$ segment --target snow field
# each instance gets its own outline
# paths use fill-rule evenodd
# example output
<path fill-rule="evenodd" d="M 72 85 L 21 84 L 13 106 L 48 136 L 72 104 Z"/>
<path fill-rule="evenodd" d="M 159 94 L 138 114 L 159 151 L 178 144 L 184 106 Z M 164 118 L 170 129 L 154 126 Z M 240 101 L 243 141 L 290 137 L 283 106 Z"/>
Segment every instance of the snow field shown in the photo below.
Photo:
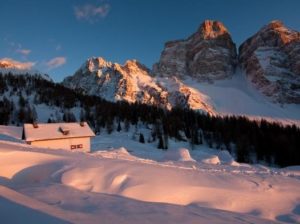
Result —
<path fill-rule="evenodd" d="M 209 149 L 202 146 L 189 151 L 188 143 L 169 141 L 169 150 L 165 151 L 156 149 L 154 145 L 145 145 L 128 138 L 128 133 L 114 133 L 110 135 L 102 134 L 93 140 L 93 146 L 94 152 L 88 153 L 35 148 L 18 142 L 20 137 L 19 132 L 12 129 L 5 132 L 10 138 L 14 138 L 16 142 L 11 142 L 6 139 L 0 141 L 0 197 L 10 201 L 0 200 L 0 207 L 17 206 L 16 212 L 23 211 L 20 205 L 33 209 L 30 221 L 35 217 L 39 217 L 37 211 L 47 215 L 41 217 L 39 221 L 48 221 L 54 218 L 71 223 L 94 223 L 100 220 L 104 223 L 231 223 L 272 223 L 278 221 L 289 223 L 295 223 L 300 222 L 300 182 L 299 167 L 291 167 L 283 169 L 271 168 L 259 165 L 236 164 L 228 152 Z M 4 216 L 0 209 L 0 216 L 13 223 L 16 215 Z M 10 128 L 0 127 L 4 130 Z M 24 196 L 24 200 L 19 199 Z"/>
<path fill-rule="evenodd" d="M 271 122 L 273 121 L 280 122 L 284 124 L 293 124 L 300 125 L 300 109 L 299 105 L 293 104 L 289 104 L 281 105 L 273 103 L 268 98 L 257 91 L 249 82 L 245 74 L 238 69 L 231 79 L 216 81 L 212 84 L 204 83 L 199 83 L 189 78 L 182 81 L 192 89 L 200 94 L 206 96 L 206 103 L 210 104 L 219 115 L 235 115 L 246 116 L 250 119 L 257 120 L 265 119 Z"/>

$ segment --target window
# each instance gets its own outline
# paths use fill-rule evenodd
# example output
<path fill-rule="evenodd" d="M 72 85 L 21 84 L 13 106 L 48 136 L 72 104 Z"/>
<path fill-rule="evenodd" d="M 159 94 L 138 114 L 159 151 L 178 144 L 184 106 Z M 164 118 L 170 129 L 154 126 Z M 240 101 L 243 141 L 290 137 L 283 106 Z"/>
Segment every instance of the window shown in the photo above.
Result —
<path fill-rule="evenodd" d="M 70 146 L 71 150 L 76 149 L 82 149 L 83 148 L 83 144 L 79 144 L 75 145 L 72 145 Z"/>

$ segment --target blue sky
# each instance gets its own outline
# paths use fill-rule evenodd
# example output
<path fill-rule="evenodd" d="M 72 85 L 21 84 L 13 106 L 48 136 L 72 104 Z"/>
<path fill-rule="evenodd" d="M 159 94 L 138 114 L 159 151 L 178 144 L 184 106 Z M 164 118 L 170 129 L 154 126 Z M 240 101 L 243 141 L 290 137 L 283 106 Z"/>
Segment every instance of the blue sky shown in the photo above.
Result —
<path fill-rule="evenodd" d="M 56 81 L 61 81 L 65 76 L 73 74 L 88 57 L 95 56 L 101 56 L 110 61 L 123 63 L 128 59 L 136 59 L 150 68 L 158 59 L 166 41 L 185 38 L 195 32 L 204 19 L 210 19 L 222 21 L 231 33 L 234 41 L 238 45 L 256 32 L 260 28 L 272 20 L 277 19 L 282 20 L 286 26 L 296 30 L 300 30 L 300 0 L 294 0 L 166 0 L 92 0 L 88 1 L 78 0 L 7 0 L 0 3 L 0 58 L 10 58 L 24 62 L 32 62 L 36 68 L 49 74 Z"/>

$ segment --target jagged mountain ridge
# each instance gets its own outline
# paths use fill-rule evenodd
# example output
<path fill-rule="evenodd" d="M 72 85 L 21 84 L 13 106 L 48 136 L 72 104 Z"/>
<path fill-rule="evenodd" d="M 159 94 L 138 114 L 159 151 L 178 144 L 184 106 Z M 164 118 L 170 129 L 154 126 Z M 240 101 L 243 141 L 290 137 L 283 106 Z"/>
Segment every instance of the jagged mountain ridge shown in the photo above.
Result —
<path fill-rule="evenodd" d="M 239 48 L 239 54 L 236 53 L 236 49 L 229 32 L 223 24 L 217 21 L 204 21 L 196 33 L 184 40 L 167 42 L 158 63 L 154 65 L 152 71 L 135 60 L 128 61 L 123 65 L 107 62 L 102 58 L 89 58 L 74 75 L 65 79 L 62 84 L 73 89 L 81 89 L 87 94 L 100 96 L 110 101 L 124 100 L 132 103 L 137 102 L 163 107 L 170 109 L 177 106 L 186 108 L 197 109 L 213 114 L 223 113 L 236 114 L 236 111 L 241 111 L 240 115 L 250 115 L 242 108 L 247 106 L 242 104 L 252 103 L 257 109 L 264 104 L 268 104 L 264 109 L 257 112 L 250 108 L 251 114 L 256 116 L 260 116 L 260 111 L 264 111 L 262 115 L 271 117 L 275 114 L 282 118 L 284 113 L 276 104 L 299 104 L 299 42 L 299 33 L 284 27 L 282 23 L 274 21 L 264 27 L 256 34 L 243 43 Z M 225 108 L 224 100 L 234 102 L 226 104 L 240 109 Z M 218 83 L 226 81 L 228 88 L 220 88 Z M 210 88 L 217 91 L 224 91 L 223 94 L 208 91 Z M 248 88 L 248 84 L 254 91 L 246 91 L 241 86 Z M 274 106 L 279 113 L 270 113 L 265 111 L 272 111 Z M 236 83 L 236 80 L 244 80 L 248 83 Z M 292 115 L 290 118 L 294 119 L 299 116 Z M 296 115 L 297 107 L 292 113 Z M 242 99 L 237 100 L 240 94 Z M 263 95 L 267 96 L 262 100 Z M 237 78 L 242 76 L 247 78 Z M 228 85 L 231 82 L 235 84 Z"/>
<path fill-rule="evenodd" d="M 86 61 L 73 76 L 67 78 L 63 81 L 63 85 L 70 88 L 79 90 L 90 95 L 96 95 L 110 101 L 124 100 L 131 103 L 135 103 L 135 102 L 153 105 L 170 109 L 174 107 L 189 108 L 215 114 L 213 107 L 206 102 L 206 96 L 188 87 L 175 77 L 165 78 L 153 77 L 150 70 L 135 60 L 129 60 L 123 65 L 106 61 L 102 58 L 93 57 Z"/>
<path fill-rule="evenodd" d="M 172 58 L 173 51 L 168 49 L 163 52 L 161 58 L 162 62 L 155 64 L 152 71 L 135 60 L 129 60 L 123 66 L 116 63 L 107 62 L 103 58 L 99 57 L 90 58 L 77 70 L 73 76 L 67 78 L 63 81 L 63 85 L 70 88 L 80 90 L 90 95 L 96 95 L 110 101 L 124 100 L 132 103 L 136 102 L 149 104 L 167 108 L 180 107 L 201 110 L 211 114 L 216 114 L 214 107 L 209 97 L 199 91 L 184 84 L 181 80 L 185 77 L 191 77 L 201 81 L 212 81 L 231 77 L 235 69 L 237 61 L 236 48 L 229 33 L 223 24 L 217 21 L 212 21 L 206 20 L 200 27 L 197 32 L 185 40 L 169 42 L 165 45 L 175 50 L 176 55 L 174 61 Z M 205 61 L 201 60 L 205 57 Z M 171 62 L 167 61 L 171 58 Z"/>
<path fill-rule="evenodd" d="M 184 40 L 170 41 L 166 43 L 158 63 L 154 64 L 153 69 L 154 73 L 161 76 L 174 76 L 183 79 L 189 75 L 199 81 L 206 81 L 213 82 L 213 81 L 230 77 L 234 72 L 237 62 L 236 46 L 233 42 L 230 34 L 224 25 L 218 21 L 205 20 L 196 32 L 188 38 Z"/>

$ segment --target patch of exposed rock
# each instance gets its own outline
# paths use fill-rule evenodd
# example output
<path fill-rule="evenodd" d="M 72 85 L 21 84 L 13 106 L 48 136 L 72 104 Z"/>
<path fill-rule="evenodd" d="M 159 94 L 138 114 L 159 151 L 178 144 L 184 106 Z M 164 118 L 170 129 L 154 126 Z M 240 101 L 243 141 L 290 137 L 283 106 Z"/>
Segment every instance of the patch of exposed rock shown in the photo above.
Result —
<path fill-rule="evenodd" d="M 273 21 L 258 31 L 258 32 L 243 43 L 239 48 L 239 62 L 246 74 L 248 78 L 262 93 L 271 98 L 274 102 L 285 103 L 291 103 L 300 104 L 300 33 L 285 27 L 281 21 Z"/>
<path fill-rule="evenodd" d="M 206 20 L 202 24 L 195 34 L 184 40 L 180 40 L 167 42 L 159 60 L 160 61 L 153 66 L 153 72 L 158 75 L 170 77 L 175 76 L 182 79 L 188 76 L 192 77 L 200 81 L 211 81 L 218 80 L 230 77 L 234 72 L 236 66 L 237 60 L 236 47 L 231 38 L 230 34 L 222 23 L 217 21 Z"/>

